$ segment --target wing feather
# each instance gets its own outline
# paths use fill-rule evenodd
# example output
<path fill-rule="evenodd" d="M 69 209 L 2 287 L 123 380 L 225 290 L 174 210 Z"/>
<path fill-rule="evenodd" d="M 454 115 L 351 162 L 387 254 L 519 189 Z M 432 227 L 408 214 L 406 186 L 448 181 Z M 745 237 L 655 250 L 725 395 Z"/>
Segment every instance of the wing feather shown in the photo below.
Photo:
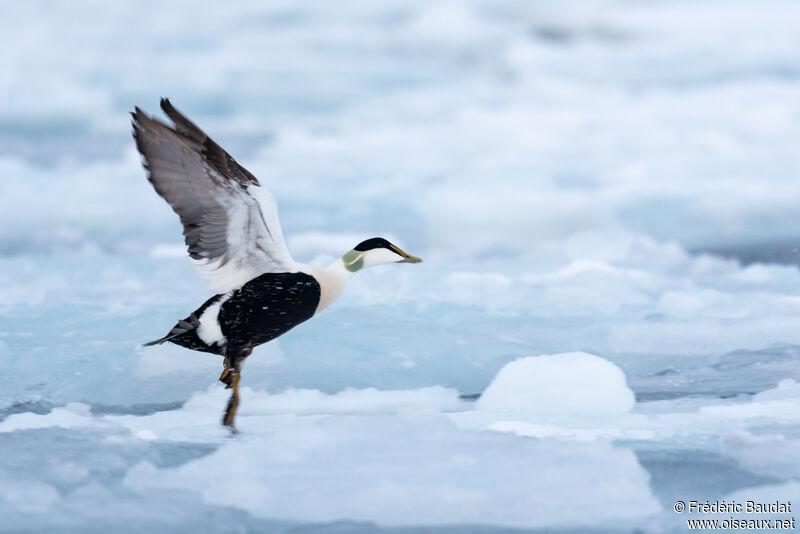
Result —
<path fill-rule="evenodd" d="M 296 272 L 297 266 L 288 251 L 281 230 L 274 197 L 260 185 L 257 179 L 200 129 L 174 108 L 168 100 L 162 98 L 161 107 L 175 125 L 169 126 L 149 116 L 137 107 L 132 114 L 133 134 L 150 182 L 160 196 L 164 198 L 179 216 L 184 228 L 183 232 L 189 253 L 200 275 L 209 281 L 208 288 L 220 294 L 237 289 L 252 278 L 268 272 Z"/>

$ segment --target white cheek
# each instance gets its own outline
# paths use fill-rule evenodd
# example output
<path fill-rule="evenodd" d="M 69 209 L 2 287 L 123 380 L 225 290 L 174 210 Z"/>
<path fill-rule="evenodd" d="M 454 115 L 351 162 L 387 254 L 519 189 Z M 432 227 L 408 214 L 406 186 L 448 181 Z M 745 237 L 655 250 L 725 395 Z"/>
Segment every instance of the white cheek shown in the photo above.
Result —
<path fill-rule="evenodd" d="M 379 248 L 370 250 L 364 253 L 363 259 L 365 268 L 370 266 L 401 261 L 403 257 L 385 248 Z"/>

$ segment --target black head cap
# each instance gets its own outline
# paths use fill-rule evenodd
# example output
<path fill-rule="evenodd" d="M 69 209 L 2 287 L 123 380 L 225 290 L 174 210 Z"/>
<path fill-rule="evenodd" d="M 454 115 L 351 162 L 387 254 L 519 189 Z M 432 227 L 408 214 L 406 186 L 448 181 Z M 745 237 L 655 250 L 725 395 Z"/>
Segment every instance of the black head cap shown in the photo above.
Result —
<path fill-rule="evenodd" d="M 353 250 L 360 251 L 366 251 L 379 248 L 384 248 L 392 250 L 392 246 L 390 242 L 383 238 L 377 237 L 368 239 L 358 244 Z"/>

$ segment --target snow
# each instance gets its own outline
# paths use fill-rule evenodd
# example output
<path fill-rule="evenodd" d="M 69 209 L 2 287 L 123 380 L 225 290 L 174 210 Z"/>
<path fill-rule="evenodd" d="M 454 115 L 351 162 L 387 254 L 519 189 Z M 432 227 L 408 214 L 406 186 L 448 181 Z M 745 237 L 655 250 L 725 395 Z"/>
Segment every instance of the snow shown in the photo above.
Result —
<path fill-rule="evenodd" d="M 1 530 L 44 532 L 294 532 L 501 531 L 507 527 L 569 531 L 685 532 L 686 524 L 671 508 L 678 499 L 798 499 L 800 434 L 800 297 L 798 183 L 800 5 L 789 1 L 629 2 L 400 1 L 331 3 L 170 1 L 121 4 L 105 10 L 86 0 L 62 6 L 36 0 L 5 6 L 0 88 L 0 502 Z M 383 236 L 426 262 L 418 265 L 387 265 L 357 273 L 335 305 L 274 342 L 257 348 L 243 366 L 240 434 L 232 438 L 218 423 L 228 394 L 217 382 L 222 360 L 171 345 L 143 348 L 209 297 L 187 259 L 177 218 L 147 183 L 130 136 L 128 113 L 135 104 L 155 114 L 160 96 L 168 96 L 275 194 L 289 248 L 298 260 L 324 266 L 365 238 Z"/>
<path fill-rule="evenodd" d="M 480 411 L 508 413 L 518 415 L 573 415 L 596 416 L 619 415 L 629 412 L 635 404 L 634 392 L 627 385 L 624 373 L 611 362 L 587 353 L 566 353 L 562 354 L 520 358 L 505 365 L 495 376 L 476 403 L 476 409 Z"/>

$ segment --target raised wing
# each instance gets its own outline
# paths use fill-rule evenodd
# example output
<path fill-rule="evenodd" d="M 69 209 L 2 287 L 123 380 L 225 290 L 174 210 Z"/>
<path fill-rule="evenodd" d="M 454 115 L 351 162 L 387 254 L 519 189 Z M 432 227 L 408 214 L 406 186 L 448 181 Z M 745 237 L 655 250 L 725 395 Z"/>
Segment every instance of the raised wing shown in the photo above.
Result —
<path fill-rule="evenodd" d="M 138 108 L 132 113 L 133 134 L 150 182 L 180 217 L 189 254 L 200 275 L 209 281 L 208 288 L 220 294 L 237 289 L 256 276 L 269 272 L 296 272 L 297 266 L 288 251 L 281 230 L 274 198 L 269 191 L 261 187 L 257 179 L 200 129 L 174 108 L 168 100 L 161 99 L 161 108 L 175 124 L 171 127 L 147 115 Z"/>

